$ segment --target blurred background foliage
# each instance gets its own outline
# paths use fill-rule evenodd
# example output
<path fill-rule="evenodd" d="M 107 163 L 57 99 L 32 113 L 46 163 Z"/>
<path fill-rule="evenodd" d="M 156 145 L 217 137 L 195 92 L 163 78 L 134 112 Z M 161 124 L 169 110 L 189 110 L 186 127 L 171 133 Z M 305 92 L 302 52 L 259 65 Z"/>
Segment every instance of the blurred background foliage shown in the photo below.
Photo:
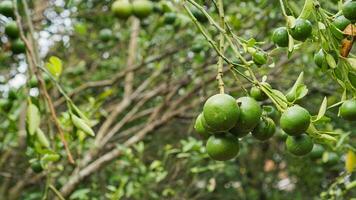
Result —
<path fill-rule="evenodd" d="M 340 199 L 356 198 L 355 189 L 344 193 L 346 185 L 355 180 L 355 174 L 346 174 L 344 165 L 346 152 L 338 148 L 327 148 L 322 158 L 314 159 L 307 157 L 298 158 L 289 154 L 285 149 L 283 134 L 278 130 L 276 135 L 266 142 L 260 142 L 249 136 L 240 142 L 240 154 L 236 160 L 225 162 L 212 161 L 205 152 L 205 143 L 193 130 L 193 122 L 207 97 L 218 92 L 215 80 L 217 55 L 197 30 L 178 0 L 166 1 L 154 1 L 157 11 L 141 21 L 136 54 L 134 63 L 139 64 L 133 85 L 137 87 L 155 72 L 162 70 L 149 85 L 148 90 L 153 90 L 163 83 L 173 84 L 185 79 L 184 87 L 179 88 L 172 99 L 177 99 L 192 90 L 200 83 L 202 87 L 194 91 L 188 100 L 179 103 L 178 108 L 192 103 L 191 107 L 156 127 L 132 146 L 121 145 L 128 139 L 125 130 L 150 123 L 147 116 L 135 119 L 124 125 L 121 130 L 105 147 L 98 157 L 113 148 L 121 149 L 122 154 L 83 180 L 67 198 L 72 199 L 257 199 L 331 199 L 334 194 Z M 48 188 L 49 182 L 59 189 L 68 182 L 74 168 L 65 158 L 65 152 L 43 104 L 40 97 L 37 80 L 29 76 L 25 54 L 13 55 L 8 49 L 8 40 L 4 34 L 4 25 L 8 19 L 0 15 L 0 94 L 0 199 L 15 199 L 34 200 L 41 199 L 46 192 L 50 200 L 55 196 Z M 63 63 L 63 71 L 57 81 L 67 93 L 83 85 L 111 79 L 114 75 L 127 68 L 128 51 L 133 17 L 126 20 L 119 20 L 110 13 L 111 0 L 48 0 L 29 1 L 41 57 L 47 61 L 50 56 L 57 56 Z M 318 43 L 310 41 L 301 44 L 288 60 L 286 50 L 275 49 L 271 41 L 271 34 L 275 28 L 285 25 L 278 0 L 224 0 L 226 18 L 235 33 L 245 39 L 254 38 L 270 55 L 268 63 L 272 65 L 254 69 L 259 78 L 268 74 L 268 82 L 276 89 L 287 92 L 301 71 L 305 71 L 305 83 L 309 89 L 307 97 L 298 102 L 316 115 L 323 98 L 327 96 L 330 105 L 339 101 L 344 90 L 313 63 L 313 54 L 320 48 Z M 38 153 L 27 147 L 24 130 L 19 128 L 23 123 L 23 110 L 29 93 L 32 100 L 42 111 L 42 124 L 55 152 L 61 155 L 61 159 L 50 164 L 47 170 L 38 175 L 31 172 L 29 159 L 38 158 Z M 100 125 L 124 96 L 124 77 L 112 84 L 89 88 L 71 96 L 73 101 L 91 120 L 95 126 Z M 76 160 L 82 159 L 94 147 L 94 140 L 73 128 L 69 121 L 69 113 L 53 81 L 44 75 L 47 88 L 54 102 L 70 148 Z M 355 147 L 356 124 L 339 119 L 336 108 L 327 112 L 330 122 L 320 125 L 329 130 L 337 130 L 350 145 Z M 245 95 L 240 86 L 252 87 L 248 84 L 236 82 L 232 74 L 227 72 L 224 77 L 227 92 L 236 97 Z M 164 95 L 157 95 L 138 109 L 142 111 L 154 108 L 166 100 Z M 303 5 L 303 1 L 288 1 L 288 13 L 298 15 Z M 319 0 L 322 7 L 332 12 L 337 12 L 337 0 Z M 219 17 L 211 1 L 195 1 L 204 7 L 215 18 Z M 177 14 L 174 24 L 164 24 L 164 9 Z M 135 102 L 116 117 L 117 123 L 135 108 Z M 102 29 L 109 29 L 112 33 L 107 41 L 103 41 L 101 34 Z M 218 33 L 208 23 L 204 26 L 210 30 L 214 39 L 218 39 Z M 144 63 L 168 52 L 173 52 L 168 56 L 151 63 Z M 230 58 L 234 53 L 226 51 Z M 20 15 L 24 14 L 20 4 Z"/>

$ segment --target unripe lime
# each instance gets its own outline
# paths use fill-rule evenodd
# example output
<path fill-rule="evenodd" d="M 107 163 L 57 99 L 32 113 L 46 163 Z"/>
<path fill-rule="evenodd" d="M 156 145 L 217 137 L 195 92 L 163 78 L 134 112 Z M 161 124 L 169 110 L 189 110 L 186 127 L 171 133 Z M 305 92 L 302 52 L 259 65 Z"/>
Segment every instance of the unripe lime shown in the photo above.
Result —
<path fill-rule="evenodd" d="M 300 134 L 302 135 L 294 136 L 288 136 L 286 142 L 286 146 L 288 151 L 293 154 L 297 156 L 302 156 L 308 154 L 313 148 L 313 143 L 311 139 L 308 135 L 304 134 Z"/>
<path fill-rule="evenodd" d="M 32 172 L 39 173 L 43 171 L 43 168 L 40 162 L 41 161 L 36 161 L 31 163 L 31 169 L 34 171 Z"/>
<path fill-rule="evenodd" d="M 7 17 L 13 17 L 14 13 L 13 14 L 14 7 L 12 1 L 8 0 L 4 0 L 6 1 L 2 1 L 0 4 L 0 14 L 1 14 Z"/>
<path fill-rule="evenodd" d="M 264 53 L 260 51 L 256 51 L 252 56 L 253 60 L 254 63 L 259 66 L 260 65 L 266 64 L 267 60 L 267 55 Z"/>
<path fill-rule="evenodd" d="M 207 17 L 199 10 L 197 8 L 193 7 L 192 9 L 191 7 L 191 11 L 194 16 L 199 22 L 204 23 L 208 21 Z"/>
<path fill-rule="evenodd" d="M 313 148 L 309 155 L 311 159 L 315 160 L 321 158 L 325 150 L 323 146 L 319 144 L 315 144 L 313 147 Z"/>
<path fill-rule="evenodd" d="M 252 135 L 257 139 L 263 141 L 268 139 L 272 137 L 274 134 L 276 130 L 275 124 L 273 120 L 269 118 L 262 118 L 258 124 L 257 125 L 252 132 Z"/>
<path fill-rule="evenodd" d="M 294 136 L 304 133 L 308 128 L 310 124 L 310 115 L 308 111 L 302 107 L 298 105 L 294 105 L 294 106 L 288 108 L 281 116 L 280 121 L 280 125 L 283 130 L 289 135 Z"/>
<path fill-rule="evenodd" d="M 127 19 L 130 15 L 131 17 L 132 11 L 132 6 L 129 0 L 116 0 L 112 5 L 111 9 L 114 15 L 119 18 L 122 19 Z"/>
<path fill-rule="evenodd" d="M 353 99 L 345 101 L 341 106 L 340 105 L 339 112 L 341 117 L 346 120 L 355 121 L 356 119 L 356 100 Z"/>
<path fill-rule="evenodd" d="M 209 127 L 216 132 L 222 132 L 227 131 L 233 127 L 236 123 L 239 118 L 240 112 L 240 110 L 235 99 L 229 95 L 225 94 L 216 94 L 208 99 L 204 104 L 203 113 L 206 122 Z"/>
<path fill-rule="evenodd" d="M 209 138 L 206 145 L 206 150 L 208 154 L 212 159 L 220 161 L 224 161 L 232 159 L 238 155 L 239 149 L 239 143 L 237 138 L 228 133 L 224 133 L 224 134 L 213 135 L 209 137 Z"/>
<path fill-rule="evenodd" d="M 349 24 L 351 24 L 351 21 L 346 18 L 344 17 L 346 16 L 341 15 L 337 17 L 336 17 L 332 23 L 334 25 L 341 31 L 345 31 L 344 30 Z"/>
<path fill-rule="evenodd" d="M 8 22 L 5 26 L 5 33 L 9 38 L 14 39 L 18 38 L 19 36 L 19 29 L 16 23 L 17 22 L 15 22 L 11 21 L 13 22 Z"/>
<path fill-rule="evenodd" d="M 295 22 L 295 26 L 292 28 L 290 32 L 293 38 L 300 41 L 304 41 L 309 37 L 311 36 L 312 30 L 312 25 L 308 20 L 302 19 L 297 19 Z"/>
<path fill-rule="evenodd" d="M 240 115 L 238 120 L 234 127 L 229 132 L 238 137 L 242 137 L 253 130 L 259 122 L 262 114 L 262 111 L 260 106 L 258 102 L 252 98 L 250 97 L 242 97 L 237 100 L 237 102 L 240 106 Z"/>
<path fill-rule="evenodd" d="M 99 33 L 99 37 L 101 41 L 106 42 L 107 42 L 111 39 L 113 35 L 112 36 L 112 31 L 109 29 L 102 29 Z"/>
<path fill-rule="evenodd" d="M 11 43 L 11 51 L 15 54 L 25 53 L 26 51 L 25 43 L 20 39 L 17 39 Z"/>
<path fill-rule="evenodd" d="M 167 24 L 174 24 L 174 21 L 175 23 L 177 17 L 176 14 L 177 13 L 171 12 L 167 12 L 169 13 L 165 13 L 164 16 L 164 23 Z"/>
<path fill-rule="evenodd" d="M 278 28 L 273 32 L 272 39 L 273 42 L 280 47 L 287 47 L 289 42 L 289 38 L 287 28 L 285 27 L 281 27 L 279 28 Z"/>
<path fill-rule="evenodd" d="M 335 166 L 340 160 L 340 157 L 334 152 L 325 152 L 322 156 L 322 160 L 324 164 L 325 165 L 329 167 Z"/>
<path fill-rule="evenodd" d="M 314 57 L 314 61 L 316 65 L 320 68 L 327 66 L 327 62 L 326 60 L 324 51 L 321 49 L 316 53 L 315 53 Z"/>
<path fill-rule="evenodd" d="M 251 87 L 250 92 L 250 96 L 256 100 L 259 101 L 263 101 L 267 99 L 269 97 L 257 86 L 253 86 L 255 87 Z"/>
<path fill-rule="evenodd" d="M 137 0 L 132 3 L 133 13 L 135 16 L 141 19 L 142 19 L 148 16 L 152 13 L 153 9 L 153 3 L 148 0 Z"/>
<path fill-rule="evenodd" d="M 194 128 L 197 133 L 205 139 L 209 138 L 209 137 L 211 134 L 206 127 L 208 125 L 204 124 L 206 123 L 204 117 L 202 113 L 200 114 L 199 114 L 195 122 Z"/>
<path fill-rule="evenodd" d="M 343 5 L 342 12 L 345 17 L 350 20 L 354 22 L 356 19 L 356 1 L 350 1 L 348 2 Z"/>

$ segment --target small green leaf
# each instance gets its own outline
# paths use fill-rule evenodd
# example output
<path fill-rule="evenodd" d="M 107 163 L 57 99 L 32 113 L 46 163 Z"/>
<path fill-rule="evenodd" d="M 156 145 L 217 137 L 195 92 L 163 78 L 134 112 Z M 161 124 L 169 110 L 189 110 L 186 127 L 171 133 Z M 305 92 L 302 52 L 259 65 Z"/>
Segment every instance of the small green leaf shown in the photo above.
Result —
<path fill-rule="evenodd" d="M 58 161 L 60 159 L 60 155 L 56 153 L 47 153 L 49 154 L 45 154 L 41 159 L 41 160 L 43 163 L 54 162 Z"/>
<path fill-rule="evenodd" d="M 326 60 L 329 66 L 334 69 L 335 68 L 337 67 L 337 64 L 334 58 L 331 54 L 326 54 Z"/>
<path fill-rule="evenodd" d="M 289 37 L 288 42 L 288 51 L 289 53 L 293 52 L 294 46 L 294 41 L 293 37 L 289 34 L 288 35 L 288 39 Z"/>
<path fill-rule="evenodd" d="M 95 133 L 94 132 L 86 122 L 82 119 L 73 114 L 71 114 L 72 123 L 73 123 L 75 127 L 81 130 L 85 133 L 91 136 L 95 136 Z"/>
<path fill-rule="evenodd" d="M 303 84 L 304 85 L 299 85 L 296 91 L 296 100 L 302 99 L 303 97 L 307 95 L 308 91 L 307 86 Z"/>
<path fill-rule="evenodd" d="M 46 136 L 40 128 L 38 128 L 36 132 L 37 140 L 42 146 L 48 148 L 50 147 L 50 143 Z"/>
<path fill-rule="evenodd" d="M 315 121 L 317 121 L 321 119 L 325 114 L 327 107 L 327 99 L 325 96 L 324 99 L 320 107 L 317 117 Z"/>
<path fill-rule="evenodd" d="M 34 104 L 30 103 L 27 109 L 26 118 L 27 130 L 29 134 L 29 135 L 33 136 L 39 127 L 40 123 L 40 113 L 38 109 Z"/>
<path fill-rule="evenodd" d="M 51 56 L 49 59 L 49 60 L 46 64 L 47 69 L 48 69 L 51 74 L 52 75 L 57 78 L 61 75 L 62 71 L 62 62 L 59 58 L 55 56 Z"/>

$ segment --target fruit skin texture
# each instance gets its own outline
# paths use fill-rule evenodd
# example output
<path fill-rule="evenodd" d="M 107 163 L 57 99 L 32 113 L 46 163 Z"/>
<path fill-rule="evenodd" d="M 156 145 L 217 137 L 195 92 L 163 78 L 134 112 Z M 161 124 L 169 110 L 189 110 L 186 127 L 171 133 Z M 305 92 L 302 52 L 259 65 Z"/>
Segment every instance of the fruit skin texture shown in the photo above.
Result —
<path fill-rule="evenodd" d="M 343 6 L 342 10 L 343 14 L 345 17 L 346 18 L 354 22 L 356 19 L 356 3 L 355 1 L 352 1 L 345 3 Z"/>
<path fill-rule="evenodd" d="M 220 161 L 224 161 L 229 160 L 235 157 L 236 157 L 239 152 L 239 144 L 238 139 L 230 134 L 226 133 L 225 134 L 213 135 L 208 139 L 206 146 L 206 150 L 208 154 L 212 159 Z"/>
<path fill-rule="evenodd" d="M 307 130 L 310 124 L 310 115 L 308 111 L 302 107 L 298 105 L 293 105 L 295 106 L 290 107 L 281 115 L 280 122 L 280 126 L 287 134 L 292 136 L 296 136 L 301 134 Z"/>
<path fill-rule="evenodd" d="M 153 6 L 152 2 L 151 2 L 147 0 L 137 0 L 132 3 L 133 13 L 135 16 L 141 19 L 146 17 L 150 15 L 151 14 L 153 10 Z"/>
<path fill-rule="evenodd" d="M 348 100 L 343 103 L 339 109 L 340 116 L 344 119 L 346 120 L 355 121 L 356 119 L 356 100 L 352 99 L 353 100 Z"/>
<path fill-rule="evenodd" d="M 5 33 L 9 38 L 14 39 L 18 38 L 19 36 L 19 30 L 17 24 L 14 22 L 10 22 L 6 24 L 5 29 Z"/>
<path fill-rule="evenodd" d="M 304 134 L 297 136 L 288 136 L 286 142 L 286 146 L 288 151 L 293 154 L 297 156 L 302 156 L 307 154 L 312 151 L 313 147 L 313 143 L 311 139 L 308 135 Z"/>
<path fill-rule="evenodd" d="M 206 127 L 205 120 L 202 113 L 200 114 L 199 114 L 195 122 L 194 128 L 197 133 L 205 139 L 209 138 L 209 137 L 211 134 Z"/>
<path fill-rule="evenodd" d="M 272 137 L 274 134 L 276 130 L 276 128 L 275 124 L 273 120 L 269 118 L 262 118 L 258 124 L 252 132 L 252 135 L 257 139 L 263 141 L 268 139 Z"/>
<path fill-rule="evenodd" d="M 342 31 L 352 22 L 346 18 L 344 17 L 346 16 L 341 15 L 337 17 L 336 17 L 332 23 L 334 25 L 340 30 Z"/>
<path fill-rule="evenodd" d="M 272 39 L 273 42 L 280 47 L 287 47 L 289 42 L 288 32 L 286 27 L 282 27 L 278 28 L 273 32 Z"/>
<path fill-rule="evenodd" d="M 258 102 L 252 98 L 250 97 L 242 97 L 238 99 L 237 100 L 237 101 L 240 106 L 240 115 L 238 120 L 234 127 L 229 131 L 234 135 L 240 137 L 245 135 L 252 131 L 256 126 L 259 122 L 262 114 L 262 110 Z"/>
<path fill-rule="evenodd" d="M 131 3 L 127 0 L 116 0 L 112 5 L 111 9 L 114 15 L 119 18 L 122 19 L 127 19 L 130 15 L 131 17 L 132 11 L 132 7 Z"/>
<path fill-rule="evenodd" d="M 253 62 L 257 65 L 261 65 L 266 64 L 267 60 L 267 57 L 265 53 L 258 51 L 256 52 L 252 55 Z"/>
<path fill-rule="evenodd" d="M 268 106 L 263 106 L 263 110 L 262 108 L 264 115 L 265 115 L 272 119 L 275 123 L 279 123 L 279 120 L 281 115 L 279 111 L 273 106 L 272 106 L 266 105 Z"/>
<path fill-rule="evenodd" d="M 236 123 L 239 118 L 240 112 L 240 110 L 237 103 L 233 97 L 229 95 L 225 94 L 217 94 L 215 95 L 210 97 L 205 103 L 203 109 L 203 114 L 206 122 L 209 127 L 216 132 L 222 132 L 227 131 L 233 127 Z"/>
<path fill-rule="evenodd" d="M 325 150 L 323 146 L 319 144 L 315 144 L 313 147 L 312 151 L 310 152 L 309 157 L 314 160 L 321 158 Z"/>
<path fill-rule="evenodd" d="M 13 13 L 14 8 L 12 2 L 13 1 L 7 0 L 0 3 L 0 14 L 1 14 L 7 17 L 13 17 L 14 14 Z"/>
<path fill-rule="evenodd" d="M 268 97 L 259 87 L 255 86 L 251 88 L 250 91 L 250 96 L 253 98 L 258 101 L 262 101 L 267 99 Z"/>
<path fill-rule="evenodd" d="M 112 31 L 109 29 L 102 29 L 99 33 L 99 37 L 101 41 L 106 42 L 108 42 L 112 37 Z"/>
<path fill-rule="evenodd" d="M 312 30 L 312 25 L 308 20 L 302 19 L 297 19 L 295 22 L 295 26 L 291 29 L 290 33 L 294 39 L 301 41 L 305 41 L 307 38 L 311 36 Z"/>
<path fill-rule="evenodd" d="M 25 53 L 26 49 L 25 44 L 21 39 L 17 39 L 11 43 L 11 51 L 15 54 Z"/>

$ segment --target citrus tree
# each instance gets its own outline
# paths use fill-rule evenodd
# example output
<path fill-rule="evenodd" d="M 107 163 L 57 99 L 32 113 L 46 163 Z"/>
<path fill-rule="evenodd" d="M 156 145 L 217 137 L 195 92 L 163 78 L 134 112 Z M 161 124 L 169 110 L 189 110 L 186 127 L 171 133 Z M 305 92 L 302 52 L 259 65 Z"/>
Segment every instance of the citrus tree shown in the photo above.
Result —
<path fill-rule="evenodd" d="M 0 115 L 1 121 L 0 196 L 10 199 L 232 199 L 305 199 L 313 197 L 325 199 L 351 198 L 354 194 L 356 157 L 355 153 L 356 87 L 356 59 L 353 46 L 356 34 L 356 1 L 307 0 L 300 2 L 281 0 L 246 1 L 218 0 L 205 1 L 191 0 L 158 1 L 140 0 L 91 1 L 71 0 L 64 1 L 52 0 L 5 0 L 0 2 L 0 56 L 1 84 Z"/>

